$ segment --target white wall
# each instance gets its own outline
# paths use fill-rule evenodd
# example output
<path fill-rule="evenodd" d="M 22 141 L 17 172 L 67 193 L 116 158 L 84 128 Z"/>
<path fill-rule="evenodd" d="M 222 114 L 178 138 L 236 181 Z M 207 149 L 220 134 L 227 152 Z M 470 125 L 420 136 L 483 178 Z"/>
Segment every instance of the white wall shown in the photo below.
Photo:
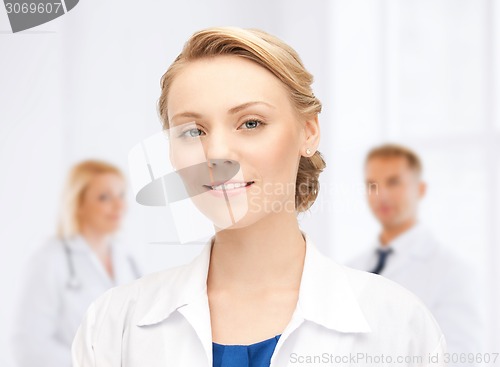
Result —
<path fill-rule="evenodd" d="M 374 144 L 390 139 L 409 144 L 422 154 L 430 190 L 424 202 L 421 215 L 446 245 L 451 246 L 488 270 L 490 284 L 491 349 L 500 343 L 496 335 L 500 329 L 499 308 L 500 273 L 494 267 L 500 263 L 500 212 L 500 144 L 498 48 L 500 10 L 493 0 L 399 1 L 395 0 L 341 1 L 269 1 L 236 2 L 227 0 L 170 2 L 149 0 L 139 2 L 112 0 L 85 0 L 65 16 L 32 30 L 10 35 L 6 14 L 0 9 L 0 239 L 8 256 L 0 256 L 0 287 L 5 295 L 0 312 L 0 351 L 8 350 L 7 335 L 16 293 L 16 280 L 21 276 L 27 256 L 54 230 L 60 189 L 67 169 L 76 161 L 91 156 L 107 159 L 127 170 L 127 156 L 131 146 L 161 129 L 155 110 L 160 77 L 180 50 L 184 41 L 195 31 L 208 26 L 227 25 L 261 28 L 282 38 L 296 48 L 308 68 L 315 76 L 315 91 L 325 106 L 321 115 L 322 141 L 320 147 L 328 166 L 321 180 L 320 196 L 309 214 L 301 215 L 303 226 L 325 252 L 342 262 L 370 244 L 377 232 L 377 227 L 364 202 L 361 167 L 364 154 Z M 199 251 L 199 246 L 165 246 L 148 244 L 151 225 L 164 219 L 161 211 L 140 206 L 131 202 L 124 235 L 141 256 L 148 270 L 154 270 L 187 261 Z M 11 366 L 10 355 L 1 353 L 0 366 Z"/>
<path fill-rule="evenodd" d="M 498 25 L 500 13 L 498 2 L 485 0 L 437 1 L 338 1 L 332 2 L 330 14 L 331 58 L 330 80 L 334 130 L 328 138 L 331 142 L 332 197 L 333 248 L 332 255 L 339 261 L 347 260 L 373 242 L 377 227 L 365 205 L 362 183 L 362 167 L 364 156 L 372 145 L 387 141 L 401 142 L 415 149 L 423 157 L 424 175 L 430 189 L 422 204 L 420 219 L 432 228 L 441 241 L 473 262 L 479 271 L 484 271 L 489 292 L 489 350 L 494 350 L 500 343 L 499 294 L 500 276 L 497 269 L 500 259 L 499 247 L 500 209 L 499 205 L 500 185 L 499 73 L 498 68 L 500 31 Z"/>

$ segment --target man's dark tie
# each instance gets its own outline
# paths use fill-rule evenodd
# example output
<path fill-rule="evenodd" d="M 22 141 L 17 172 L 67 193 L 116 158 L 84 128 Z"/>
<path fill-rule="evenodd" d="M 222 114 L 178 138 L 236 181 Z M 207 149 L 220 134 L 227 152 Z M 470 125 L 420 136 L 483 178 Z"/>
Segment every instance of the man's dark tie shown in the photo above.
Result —
<path fill-rule="evenodd" d="M 388 255 L 393 252 L 392 248 L 383 249 L 378 247 L 377 251 L 378 255 L 378 262 L 376 266 L 371 272 L 376 274 L 380 274 L 383 269 L 384 269 Z"/>

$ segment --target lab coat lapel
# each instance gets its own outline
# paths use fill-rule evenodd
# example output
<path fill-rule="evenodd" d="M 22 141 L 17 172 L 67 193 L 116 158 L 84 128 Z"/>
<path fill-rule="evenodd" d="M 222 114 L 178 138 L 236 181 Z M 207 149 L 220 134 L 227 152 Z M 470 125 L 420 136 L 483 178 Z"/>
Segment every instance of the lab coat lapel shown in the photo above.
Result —
<path fill-rule="evenodd" d="M 95 270 L 95 274 L 98 274 L 98 276 L 107 289 L 115 286 L 114 281 L 110 278 L 105 269 L 103 265 L 98 258 L 90 246 L 82 235 L 77 235 L 73 237 L 69 244 L 74 252 L 79 252 L 85 254 L 92 266 Z"/>
<path fill-rule="evenodd" d="M 310 237 L 304 233 L 306 240 L 306 255 L 299 293 L 298 305 L 304 318 L 333 330 L 344 332 L 372 332 L 368 324 L 351 287 L 343 266 L 336 263 L 324 255 L 318 250 Z"/>
<path fill-rule="evenodd" d="M 430 237 L 428 232 L 422 224 L 418 223 L 410 229 L 395 239 L 393 241 L 390 245 L 394 250 L 393 258 L 389 257 L 388 260 L 387 265 L 383 272 L 383 275 L 389 278 L 394 275 L 406 270 L 409 265 L 416 261 L 425 261 L 431 255 L 435 248 L 433 239 Z"/>
<path fill-rule="evenodd" d="M 302 231 L 306 244 L 306 254 L 299 292 L 299 298 L 291 320 L 280 337 L 273 353 L 270 366 L 277 367 L 292 365 L 289 361 L 291 355 L 300 348 L 310 352 L 315 348 L 324 349 L 335 349 L 340 340 L 343 333 L 368 333 L 372 331 L 363 313 L 349 282 L 348 277 L 345 272 L 344 267 L 334 262 L 321 253 L 316 247 L 309 235 Z M 310 322 L 333 331 L 327 345 L 323 345 L 324 341 L 320 340 L 312 340 L 303 335 L 290 344 L 286 342 L 292 335 L 304 322 Z M 341 339 L 347 342 L 352 339 Z"/>
<path fill-rule="evenodd" d="M 209 306 L 208 299 L 206 293 L 198 295 L 200 296 L 188 304 L 179 308 L 178 310 L 192 326 L 200 340 L 207 357 L 208 365 L 212 366 L 213 361 L 212 348 L 212 337 Z"/>
<path fill-rule="evenodd" d="M 117 243 L 113 241 L 111 245 L 111 257 L 113 269 L 114 283 L 117 284 L 123 284 L 133 279 L 129 275 L 127 264 L 127 260 L 126 255 L 121 247 Z"/>
<path fill-rule="evenodd" d="M 200 254 L 188 264 L 177 269 L 177 275 L 172 278 L 169 273 L 164 281 L 158 282 L 162 285 L 162 289 L 156 290 L 156 295 L 152 301 L 150 307 L 136 325 L 140 327 L 159 323 L 166 319 L 175 311 L 177 311 L 184 316 L 195 332 L 202 345 L 207 357 L 208 366 L 212 366 L 212 333 L 206 283 L 209 266 L 211 250 L 215 238 L 213 235 L 205 246 Z"/>
<path fill-rule="evenodd" d="M 114 282 L 116 285 L 121 284 L 125 284 L 129 282 L 138 278 L 137 270 L 133 268 L 134 264 L 132 262 L 134 261 L 127 248 L 124 248 L 124 245 L 116 240 L 113 240 L 111 244 L 111 254 L 114 277 Z M 106 272 L 105 275 L 109 277 Z"/>
<path fill-rule="evenodd" d="M 206 281 L 207 282 L 211 251 L 215 236 L 212 236 L 199 256 L 194 260 L 190 277 L 185 279 L 185 284 L 182 280 L 177 283 L 193 291 L 188 295 L 188 299 L 185 304 L 180 306 L 177 310 L 182 314 L 191 325 L 196 333 L 205 351 L 208 362 L 208 366 L 212 366 L 212 335 L 209 306 Z"/>
<path fill-rule="evenodd" d="M 410 252 L 406 248 L 402 248 L 395 252 L 387 259 L 387 263 L 384 269 L 381 274 L 386 277 L 391 278 L 392 275 L 397 274 L 404 270 L 411 264 L 412 260 Z"/>
<path fill-rule="evenodd" d="M 276 345 L 270 361 L 270 367 L 285 365 L 286 357 L 283 356 L 287 354 L 287 352 L 283 346 L 285 342 L 289 337 L 305 320 L 302 310 L 297 306 L 293 313 L 290 321 L 281 335 Z"/>

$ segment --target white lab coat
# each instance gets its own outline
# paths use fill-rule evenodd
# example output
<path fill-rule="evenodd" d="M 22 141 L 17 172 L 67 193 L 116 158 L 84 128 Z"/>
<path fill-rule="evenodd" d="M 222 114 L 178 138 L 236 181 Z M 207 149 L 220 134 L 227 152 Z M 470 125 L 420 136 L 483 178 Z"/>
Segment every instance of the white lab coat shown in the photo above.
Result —
<path fill-rule="evenodd" d="M 289 323 L 280 337 L 271 360 L 271 367 L 300 366 L 342 366 L 338 359 L 358 358 L 356 362 L 348 361 L 343 365 L 381 365 L 372 358 L 423 358 L 423 365 L 429 365 L 427 357 L 445 353 L 446 343 L 438 325 L 428 310 L 413 294 L 397 284 L 382 277 L 339 265 L 320 253 L 307 235 L 303 232 L 306 242 L 306 253 L 297 306 Z M 72 345 L 73 367 L 212 367 L 212 336 L 206 284 L 213 236 L 200 254 L 188 264 L 148 275 L 128 285 L 114 288 L 103 295 L 90 306 Z M 361 357 L 370 358 L 372 363 L 364 363 Z M 401 362 L 398 366 L 417 365 Z M 446 365 L 436 362 L 433 367 Z"/>
<path fill-rule="evenodd" d="M 483 283 L 478 275 L 480 269 L 475 269 L 454 252 L 441 245 L 422 223 L 418 223 L 388 244 L 394 250 L 387 258 L 385 267 L 382 271 L 381 275 L 400 284 L 418 296 L 430 310 L 439 324 L 446 338 L 449 353 L 478 353 L 483 352 L 484 330 L 484 313 L 481 308 L 485 306 Z M 378 238 L 376 243 L 368 250 L 354 258 L 347 265 L 361 270 L 370 271 L 374 268 L 377 262 L 376 248 L 382 246 Z M 467 367 L 474 363 L 466 363 Z"/>
<path fill-rule="evenodd" d="M 71 343 L 89 304 L 108 289 L 118 284 L 124 284 L 136 279 L 140 271 L 131 264 L 129 259 L 133 260 L 123 247 L 115 242 L 112 243 L 112 261 L 114 269 L 115 279 L 110 278 L 104 267 L 90 247 L 80 235 L 67 240 L 73 262 L 75 277 L 81 285 L 81 289 L 70 289 L 67 285 L 70 278 L 70 271 L 62 242 L 55 238 L 50 239 L 31 256 L 23 282 L 12 333 L 12 348 L 17 367 L 71 367 Z"/>

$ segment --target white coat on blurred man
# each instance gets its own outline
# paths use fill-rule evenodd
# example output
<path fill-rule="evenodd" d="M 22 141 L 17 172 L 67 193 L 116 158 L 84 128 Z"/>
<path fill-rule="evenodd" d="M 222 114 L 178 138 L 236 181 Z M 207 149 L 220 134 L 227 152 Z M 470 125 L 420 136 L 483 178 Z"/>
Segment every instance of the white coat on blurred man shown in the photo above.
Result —
<path fill-rule="evenodd" d="M 381 232 L 370 248 L 350 261 L 347 265 L 359 269 L 377 273 L 404 286 L 418 296 L 430 310 L 438 322 L 446 338 L 451 359 L 456 358 L 460 361 L 459 353 L 476 353 L 483 352 L 484 332 L 484 295 L 482 291 L 483 283 L 478 275 L 479 271 L 451 248 L 445 247 L 436 240 L 430 231 L 417 217 L 419 202 L 425 196 L 426 186 L 422 179 L 422 165 L 419 157 L 408 148 L 391 143 L 374 148 L 368 155 L 365 164 L 365 175 L 369 205 L 374 215 L 381 225 Z M 453 215 L 454 208 L 450 208 L 450 215 Z"/>

